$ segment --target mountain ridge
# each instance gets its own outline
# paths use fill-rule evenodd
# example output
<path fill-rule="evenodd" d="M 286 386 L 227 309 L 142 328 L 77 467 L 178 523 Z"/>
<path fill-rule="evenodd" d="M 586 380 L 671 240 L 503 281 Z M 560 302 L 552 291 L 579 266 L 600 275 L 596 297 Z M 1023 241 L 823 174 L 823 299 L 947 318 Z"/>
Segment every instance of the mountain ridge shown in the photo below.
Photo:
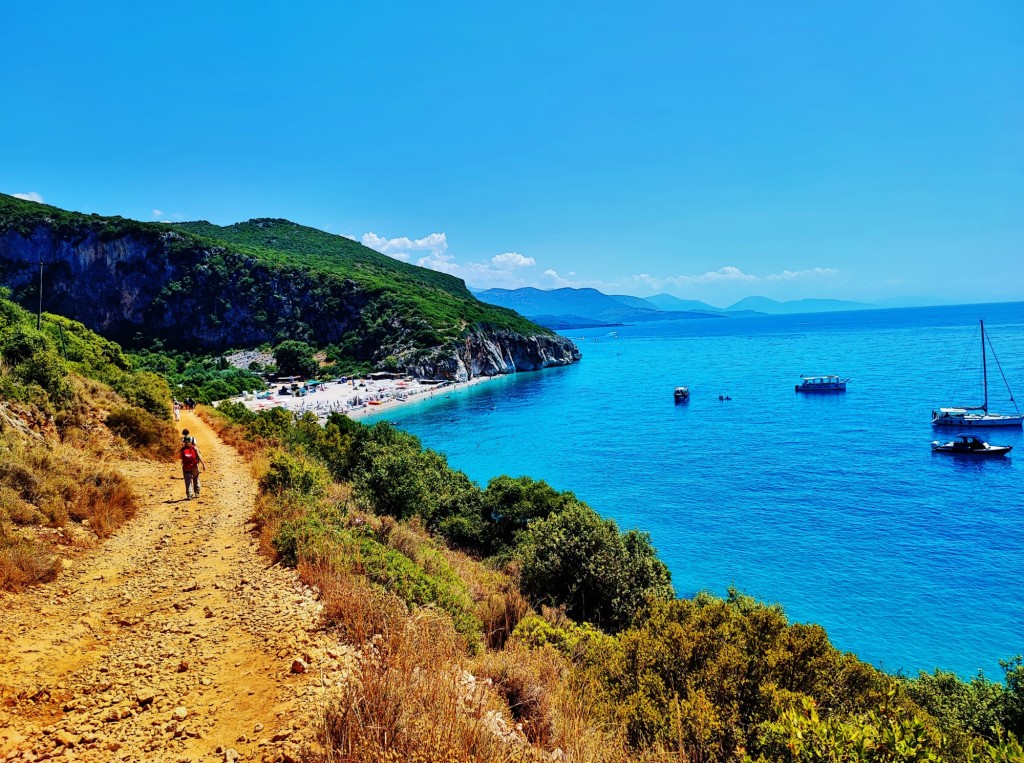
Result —
<path fill-rule="evenodd" d="M 296 338 L 322 346 L 336 344 L 342 357 L 429 377 L 462 379 L 578 362 L 580 353 L 571 342 L 513 312 L 478 301 L 458 278 L 396 261 L 351 240 L 277 218 L 259 218 L 225 227 L 206 223 L 149 223 L 73 212 L 0 194 L 0 277 L 20 303 L 31 307 L 37 298 L 39 263 L 43 262 L 44 308 L 65 314 L 114 339 L 136 346 L 158 340 L 170 348 L 216 351 Z"/>
<path fill-rule="evenodd" d="M 599 325 L 666 320 L 699 319 L 722 317 L 711 313 L 679 311 L 662 311 L 640 298 L 624 295 L 612 296 L 591 288 L 575 288 L 567 287 L 551 290 L 543 290 L 532 287 L 523 287 L 515 290 L 495 288 L 475 292 L 478 298 L 489 303 L 515 310 L 523 315 L 543 321 L 542 325 L 573 323 L 575 327 L 582 327 L 579 318 L 595 322 Z"/>

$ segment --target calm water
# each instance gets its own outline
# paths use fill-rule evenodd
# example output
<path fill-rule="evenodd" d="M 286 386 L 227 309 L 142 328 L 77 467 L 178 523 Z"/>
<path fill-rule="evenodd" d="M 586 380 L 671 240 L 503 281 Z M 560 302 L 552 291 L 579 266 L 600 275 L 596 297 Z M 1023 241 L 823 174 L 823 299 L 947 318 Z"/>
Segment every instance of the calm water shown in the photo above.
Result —
<path fill-rule="evenodd" d="M 976 351 L 954 401 L 949 387 L 972 341 L 978 350 L 977 319 L 983 317 L 1012 388 L 1024 400 L 1024 303 L 662 323 L 618 328 L 617 340 L 605 330 L 575 330 L 585 359 L 576 367 L 519 375 L 390 413 L 387 418 L 414 433 L 481 484 L 497 474 L 530 475 L 577 494 L 604 515 L 650 533 L 682 596 L 704 588 L 722 594 L 730 584 L 764 599 L 782 603 L 792 620 L 824 624 L 836 645 L 890 671 L 945 668 L 967 676 L 981 669 L 999 678 L 998 660 L 1024 651 L 1024 439 L 1020 429 L 990 430 L 985 439 L 1018 448 L 1008 459 L 966 460 L 930 453 L 930 410 L 943 404 L 980 402 L 980 358 Z M 800 374 L 842 373 L 852 378 L 846 395 L 806 396 L 793 393 Z M 990 370 L 993 411 L 1013 410 L 996 371 Z M 674 406 L 671 390 L 680 383 L 691 387 L 691 403 Z"/>

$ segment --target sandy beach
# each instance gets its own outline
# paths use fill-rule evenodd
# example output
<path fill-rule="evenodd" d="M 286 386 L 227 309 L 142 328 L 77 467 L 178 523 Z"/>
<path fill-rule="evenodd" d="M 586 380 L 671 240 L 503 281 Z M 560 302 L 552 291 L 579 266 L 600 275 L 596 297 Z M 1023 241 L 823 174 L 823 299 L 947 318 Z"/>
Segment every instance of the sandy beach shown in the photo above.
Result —
<path fill-rule="evenodd" d="M 269 390 L 230 398 L 231 402 L 241 402 L 252 411 L 265 410 L 277 407 L 300 413 L 311 412 L 323 420 L 334 411 L 358 419 L 393 409 L 403 405 L 433 397 L 449 395 L 485 382 L 494 377 L 476 377 L 464 382 L 444 382 L 432 384 L 409 378 L 385 379 L 353 379 L 342 382 L 328 382 L 303 396 L 281 394 L 280 390 L 290 385 L 275 384 Z"/>

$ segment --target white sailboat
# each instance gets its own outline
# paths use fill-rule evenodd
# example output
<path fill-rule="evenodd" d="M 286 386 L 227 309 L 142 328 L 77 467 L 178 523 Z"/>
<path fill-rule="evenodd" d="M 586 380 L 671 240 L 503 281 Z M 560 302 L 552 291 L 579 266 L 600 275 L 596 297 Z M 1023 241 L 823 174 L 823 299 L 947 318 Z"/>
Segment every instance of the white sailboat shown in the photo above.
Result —
<path fill-rule="evenodd" d="M 990 341 L 986 337 L 983 320 L 980 320 L 984 403 L 980 406 L 942 408 L 932 412 L 932 425 L 944 427 L 1021 427 L 1024 422 L 1024 417 L 1017 406 Z M 987 361 L 986 341 L 992 353 L 1016 411 L 1016 415 L 989 413 Z"/>

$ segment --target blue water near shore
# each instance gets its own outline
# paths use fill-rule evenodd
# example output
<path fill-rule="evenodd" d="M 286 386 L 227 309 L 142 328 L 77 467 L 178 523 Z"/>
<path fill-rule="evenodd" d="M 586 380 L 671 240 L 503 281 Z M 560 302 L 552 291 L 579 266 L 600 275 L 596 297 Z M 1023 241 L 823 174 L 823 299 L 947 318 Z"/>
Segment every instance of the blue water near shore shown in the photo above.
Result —
<path fill-rule="evenodd" d="M 1024 652 L 1024 437 L 1019 429 L 986 430 L 986 440 L 1016 447 L 1009 459 L 969 460 L 930 453 L 930 410 L 941 405 L 981 403 L 977 318 L 983 317 L 1011 386 L 1024 399 L 1024 303 L 671 322 L 620 327 L 616 339 L 605 329 L 564 332 L 578 341 L 585 358 L 576 366 L 504 378 L 387 413 L 387 418 L 416 435 L 482 484 L 498 474 L 530 475 L 572 492 L 621 525 L 649 531 L 680 596 L 704 589 L 723 594 L 729 586 L 783 605 L 792 620 L 823 624 L 837 646 L 891 672 L 943 668 L 968 677 L 981 668 L 993 679 L 1001 676 L 997 659 Z M 852 377 L 847 394 L 816 396 L 794 394 L 800 374 L 840 373 Z M 997 370 L 989 367 L 993 411 L 1013 411 Z M 963 377 L 955 397 L 949 387 L 973 339 L 972 370 Z M 682 383 L 693 393 L 689 405 L 674 405 L 671 390 Z"/>

